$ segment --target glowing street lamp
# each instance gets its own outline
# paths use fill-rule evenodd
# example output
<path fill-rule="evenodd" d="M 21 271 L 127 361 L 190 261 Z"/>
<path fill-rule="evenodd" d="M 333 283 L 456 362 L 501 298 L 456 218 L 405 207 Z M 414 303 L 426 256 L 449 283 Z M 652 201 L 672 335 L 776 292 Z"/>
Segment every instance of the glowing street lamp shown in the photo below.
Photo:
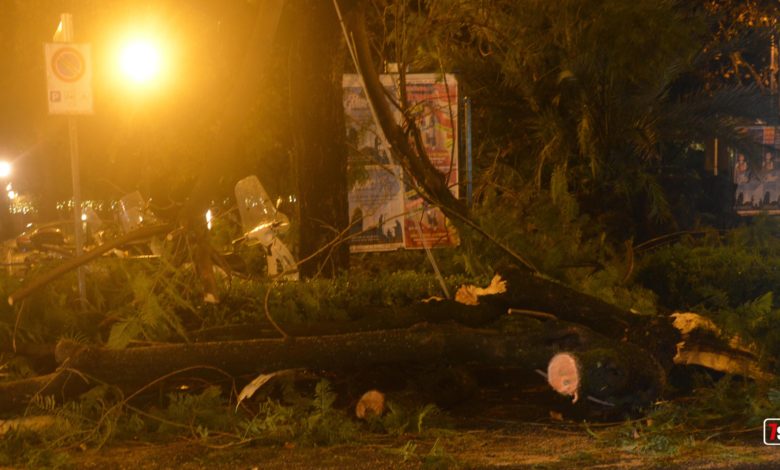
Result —
<path fill-rule="evenodd" d="M 4 179 L 8 178 L 11 174 L 12 170 L 12 166 L 10 162 L 6 161 L 0 161 L 0 179 Z"/>
<path fill-rule="evenodd" d="M 122 73 L 125 77 L 134 83 L 141 85 L 148 84 L 160 77 L 162 66 L 162 55 L 159 45 L 148 39 L 141 38 L 131 40 L 122 46 L 119 55 L 119 66 Z"/>

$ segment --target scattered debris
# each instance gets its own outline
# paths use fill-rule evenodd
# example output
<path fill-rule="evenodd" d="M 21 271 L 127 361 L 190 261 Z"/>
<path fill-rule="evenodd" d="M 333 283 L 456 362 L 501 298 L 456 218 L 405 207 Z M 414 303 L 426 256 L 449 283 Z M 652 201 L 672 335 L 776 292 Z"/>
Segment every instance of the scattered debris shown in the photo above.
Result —
<path fill-rule="evenodd" d="M 488 287 L 482 288 L 472 285 L 464 285 L 459 288 L 455 296 L 455 300 L 460 303 L 467 305 L 479 305 L 479 297 L 487 295 L 493 295 L 507 292 L 506 282 L 500 275 L 496 274 L 492 279 Z"/>

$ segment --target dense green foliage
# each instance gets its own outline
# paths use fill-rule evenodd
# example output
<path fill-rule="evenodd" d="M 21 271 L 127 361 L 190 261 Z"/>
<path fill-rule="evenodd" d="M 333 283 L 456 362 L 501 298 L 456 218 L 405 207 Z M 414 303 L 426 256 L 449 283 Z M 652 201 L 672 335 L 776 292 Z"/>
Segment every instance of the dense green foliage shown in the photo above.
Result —
<path fill-rule="evenodd" d="M 275 320 L 285 324 L 301 324 L 309 322 L 355 320 L 355 316 L 379 306 L 400 307 L 443 292 L 436 277 L 429 273 L 412 271 L 407 269 L 380 276 L 366 272 L 357 272 L 331 280 L 313 280 L 297 283 L 252 280 L 220 276 L 225 301 L 217 305 L 204 303 L 198 282 L 190 265 L 173 265 L 167 257 L 154 260 L 98 260 L 90 265 L 88 295 L 89 306 L 84 312 L 78 306 L 74 272 L 47 286 L 15 310 L 6 306 L 0 313 L 0 343 L 9 351 L 12 342 L 54 343 L 62 337 L 102 344 L 116 348 L 124 348 L 134 341 L 149 342 L 188 341 L 190 335 L 206 329 L 237 324 L 265 324 L 266 309 Z M 446 283 L 450 292 L 470 278 L 462 275 L 447 276 Z M 18 278 L 6 277 L 3 285 L 5 297 L 19 285 Z M 418 255 L 413 263 L 418 266 L 422 259 Z"/>
<path fill-rule="evenodd" d="M 644 256 L 636 279 L 658 293 L 661 302 L 669 308 L 690 308 L 703 307 L 709 309 L 734 308 L 776 289 L 779 284 L 777 260 L 780 249 L 777 236 L 779 227 L 775 219 L 766 218 L 724 234 L 714 230 L 682 236 L 682 240 L 654 250 Z"/>
<path fill-rule="evenodd" d="M 684 236 L 682 240 L 655 250 L 644 256 L 637 273 L 637 280 L 658 294 L 659 301 L 669 309 L 686 309 L 707 315 L 723 329 L 755 343 L 765 359 L 772 362 L 779 352 L 780 334 L 775 326 L 780 318 L 780 310 L 777 305 L 780 267 L 778 263 L 780 226 L 775 219 L 764 218 L 724 234 L 712 230 L 701 233 L 698 237 Z"/>
<path fill-rule="evenodd" d="M 410 11 L 400 10 L 394 1 L 384 10 L 387 29 L 382 48 L 395 61 L 409 65 L 413 71 L 458 70 L 462 87 L 474 102 L 478 189 L 498 184 L 499 190 L 521 191 L 566 186 L 584 213 L 601 222 L 605 231 L 619 243 L 634 236 L 643 236 L 691 222 L 674 220 L 681 181 L 694 161 L 701 170 L 703 155 L 691 145 L 714 135 L 726 142 L 736 142 L 735 124 L 766 116 L 768 102 L 752 87 L 711 82 L 707 64 L 724 55 L 725 42 L 709 41 L 713 11 L 673 1 L 635 1 L 602 0 L 584 3 L 577 1 L 496 1 L 485 4 L 467 1 L 429 1 Z M 498 176 L 513 170 L 520 176 L 510 186 Z M 678 184 L 666 185 L 667 177 L 674 176 Z M 736 41 L 740 34 L 732 34 L 729 41 Z M 729 42 L 732 51 L 741 50 Z"/>
<path fill-rule="evenodd" d="M 214 385 L 192 390 L 179 390 L 157 399 L 158 405 L 143 411 L 117 390 L 107 386 L 99 386 L 82 395 L 79 400 L 58 406 L 51 396 L 35 401 L 24 419 L 33 424 L 8 432 L 0 442 L 0 465 L 55 468 L 71 466 L 70 458 L 66 451 L 72 448 L 99 448 L 109 443 L 130 439 L 147 443 L 168 441 L 172 438 L 186 437 L 207 446 L 259 444 L 315 446 L 338 444 L 359 439 L 360 432 L 384 433 L 397 436 L 426 433 L 431 425 L 442 425 L 441 412 L 433 405 L 418 405 L 413 401 L 393 402 L 387 415 L 361 423 L 350 418 L 337 401 L 338 397 L 330 383 L 324 379 L 312 383 L 310 379 L 304 382 L 288 380 L 263 390 L 254 398 L 238 407 L 233 406 L 220 387 Z M 441 451 L 432 450 L 427 457 L 447 458 Z"/>

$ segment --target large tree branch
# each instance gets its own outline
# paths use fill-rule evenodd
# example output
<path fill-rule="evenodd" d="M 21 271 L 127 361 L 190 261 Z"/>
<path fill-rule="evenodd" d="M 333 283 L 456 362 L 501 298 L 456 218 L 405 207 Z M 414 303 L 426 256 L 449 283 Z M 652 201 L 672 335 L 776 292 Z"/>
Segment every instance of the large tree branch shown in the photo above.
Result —
<path fill-rule="evenodd" d="M 470 215 L 466 205 L 452 194 L 445 177 L 431 162 L 422 145 L 413 146 L 403 128 L 396 122 L 394 114 L 386 98 L 384 88 L 374 66 L 366 28 L 364 12 L 359 7 L 351 16 L 352 45 L 357 69 L 363 80 L 367 98 L 375 113 L 377 121 L 389 144 L 392 154 L 401 165 L 406 173 L 412 177 L 420 194 L 425 200 L 438 207 L 452 220 L 467 226 L 496 245 L 506 253 L 531 271 L 538 271 L 531 262 L 486 232 Z M 410 123 L 414 136 L 416 127 L 414 123 Z"/>
<path fill-rule="evenodd" d="M 449 214 L 455 214 L 457 219 L 468 217 L 468 211 L 464 203 L 455 197 L 448 186 L 444 175 L 433 165 L 425 152 L 419 152 L 411 145 L 405 132 L 396 121 L 394 114 L 385 96 L 385 90 L 374 67 L 365 22 L 365 17 L 362 9 L 357 9 L 351 18 L 356 63 L 358 70 L 364 81 L 367 97 L 376 113 L 377 120 L 390 146 L 392 154 L 408 174 L 412 176 L 423 191 L 422 196 Z"/>

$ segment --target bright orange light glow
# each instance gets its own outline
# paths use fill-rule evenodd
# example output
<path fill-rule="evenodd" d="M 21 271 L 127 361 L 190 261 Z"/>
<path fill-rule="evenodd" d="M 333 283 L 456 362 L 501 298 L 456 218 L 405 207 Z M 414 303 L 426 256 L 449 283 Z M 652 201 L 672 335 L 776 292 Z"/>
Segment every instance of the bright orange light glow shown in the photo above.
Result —
<path fill-rule="evenodd" d="M 119 57 L 119 62 L 120 68 L 123 74 L 132 81 L 138 84 L 146 84 L 151 82 L 158 78 L 161 72 L 162 67 L 162 63 L 160 47 L 152 41 L 148 39 L 134 39 L 124 45 L 121 49 Z"/>
<path fill-rule="evenodd" d="M 4 161 L 0 161 L 0 178 L 6 178 L 10 176 L 12 170 L 12 166 L 10 162 Z"/>

